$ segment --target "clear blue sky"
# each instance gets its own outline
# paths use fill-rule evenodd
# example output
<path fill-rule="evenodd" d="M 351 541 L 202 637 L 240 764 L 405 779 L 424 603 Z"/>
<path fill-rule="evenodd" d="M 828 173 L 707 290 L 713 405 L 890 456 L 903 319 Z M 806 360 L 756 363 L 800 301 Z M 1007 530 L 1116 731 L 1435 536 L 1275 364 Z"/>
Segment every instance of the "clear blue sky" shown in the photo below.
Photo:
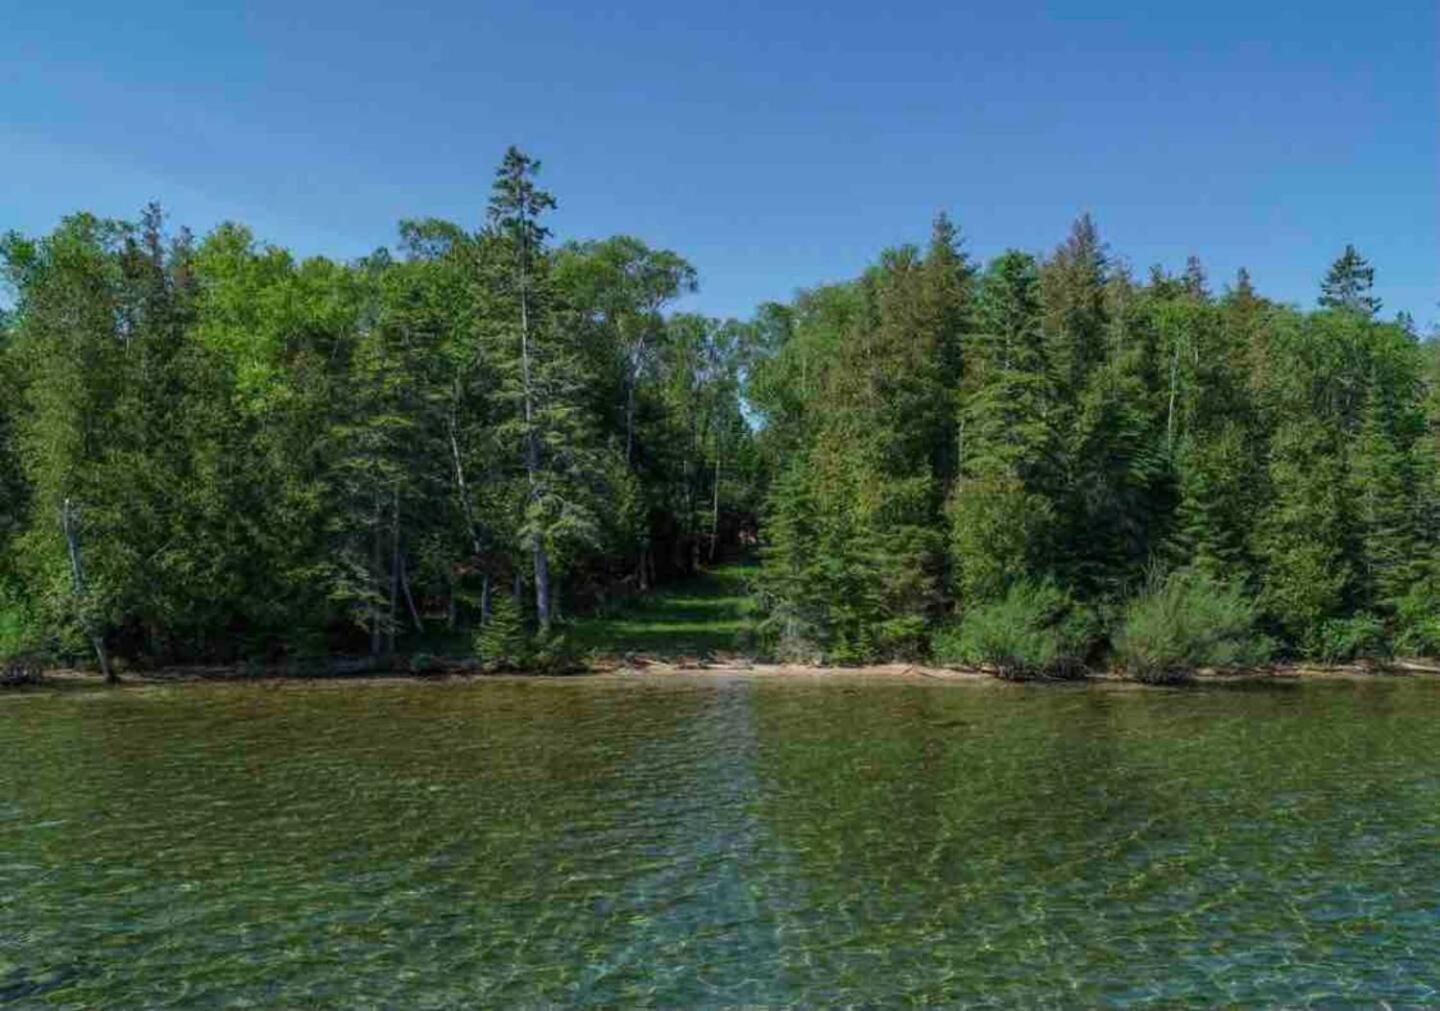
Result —
<path fill-rule="evenodd" d="M 1347 240 L 1374 263 L 1386 315 L 1408 308 L 1423 326 L 1440 320 L 1440 167 L 1437 163 L 1437 6 L 1433 0 L 1061 3 L 639 2 L 584 0 L 416 3 L 323 0 L 237 3 L 0 0 L 0 229 L 45 230 L 70 209 L 127 217 L 153 197 L 198 231 L 231 217 L 300 252 L 349 257 L 392 242 L 397 219 L 431 215 L 478 223 L 496 159 L 512 141 L 544 161 L 543 181 L 561 200 L 553 225 L 562 238 L 629 232 L 687 255 L 702 273 L 702 290 L 689 307 L 746 316 L 757 302 L 854 274 L 885 245 L 924 238 L 936 209 L 950 210 L 981 257 L 1011 245 L 1039 251 L 1055 245 L 1079 210 L 1091 210 L 1112 247 L 1140 270 L 1157 261 L 1177 270 L 1191 251 L 1201 255 L 1217 287 L 1243 263 L 1270 296 L 1310 305 L 1319 275 Z"/>

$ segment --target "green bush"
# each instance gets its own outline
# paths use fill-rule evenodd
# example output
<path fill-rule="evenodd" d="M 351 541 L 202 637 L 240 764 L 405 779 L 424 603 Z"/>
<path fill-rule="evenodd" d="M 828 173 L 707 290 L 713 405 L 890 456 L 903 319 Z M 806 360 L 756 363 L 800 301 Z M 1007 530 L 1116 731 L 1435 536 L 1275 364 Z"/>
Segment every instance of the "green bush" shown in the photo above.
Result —
<path fill-rule="evenodd" d="M 35 633 L 33 614 L 16 597 L 0 589 L 0 686 L 12 686 L 38 683 L 41 679 L 42 664 L 39 658 L 38 637 Z"/>
<path fill-rule="evenodd" d="M 1306 655 L 1327 664 L 1344 663 L 1363 658 L 1387 658 L 1391 653 L 1383 621 L 1373 614 L 1362 613 L 1342 618 L 1333 618 L 1323 621 L 1307 638 L 1303 648 Z"/>
<path fill-rule="evenodd" d="M 572 637 L 564 626 L 555 626 L 547 633 L 536 638 L 528 659 L 529 669 L 538 673 L 553 674 L 571 673 L 584 667 L 583 659 Z"/>
<path fill-rule="evenodd" d="M 502 593 L 495 596 L 488 621 L 475 631 L 472 643 L 474 653 L 485 669 L 493 671 L 519 669 L 528 666 L 532 660 L 531 644 L 519 606 L 512 596 Z"/>
<path fill-rule="evenodd" d="M 1129 675 L 1143 681 L 1161 683 L 1185 680 L 1199 667 L 1227 667 L 1261 662 L 1269 657 L 1269 643 L 1255 631 L 1255 606 L 1238 586 L 1221 583 L 1193 572 L 1181 571 L 1163 579 L 1153 577 L 1145 591 L 1125 608 L 1122 627 L 1114 642 L 1116 660 Z"/>
<path fill-rule="evenodd" d="M 1440 601 L 1433 590 L 1428 587 L 1416 587 L 1396 602 L 1394 649 L 1398 655 L 1416 657 L 1440 657 Z"/>
<path fill-rule="evenodd" d="M 870 662 L 876 658 L 875 643 L 868 627 L 861 625 L 852 632 L 841 626 L 833 632 L 829 644 L 823 653 L 823 662 L 829 665 L 842 666 L 857 666 Z"/>
<path fill-rule="evenodd" d="M 0 660 L 33 654 L 39 647 L 39 637 L 36 633 L 34 616 L 30 608 L 26 606 L 13 594 L 0 587 Z"/>
<path fill-rule="evenodd" d="M 1068 594 L 1051 582 L 1033 583 L 1021 581 L 1012 586 L 1001 600 L 976 605 L 966 610 L 959 622 L 940 629 L 932 638 L 932 656 L 943 665 L 991 666 L 1002 677 L 1013 679 L 1040 677 L 1073 677 L 1083 674 L 1085 658 L 1094 635 L 1094 621 Z"/>
<path fill-rule="evenodd" d="M 914 660 L 922 658 L 926 652 L 927 630 L 925 618 L 919 615 L 906 615 L 888 619 L 879 623 L 875 632 L 878 653 L 886 659 Z"/>
<path fill-rule="evenodd" d="M 25 652 L 26 632 L 26 624 L 23 616 L 18 609 L 7 609 L 5 600 L 0 600 L 0 660 Z"/>

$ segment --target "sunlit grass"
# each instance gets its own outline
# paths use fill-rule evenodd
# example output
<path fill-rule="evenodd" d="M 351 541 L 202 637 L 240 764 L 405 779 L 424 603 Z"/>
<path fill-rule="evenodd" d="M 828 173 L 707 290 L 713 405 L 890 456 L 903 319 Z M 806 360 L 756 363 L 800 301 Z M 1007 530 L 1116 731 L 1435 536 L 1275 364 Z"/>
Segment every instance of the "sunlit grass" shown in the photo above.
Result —
<path fill-rule="evenodd" d="M 609 616 L 584 618 L 576 621 L 571 630 L 573 644 L 580 650 L 605 655 L 635 654 L 665 659 L 743 652 L 747 651 L 751 606 L 748 581 L 756 569 L 746 564 L 729 564 L 707 569 L 689 579 L 665 587 L 629 602 L 621 612 Z"/>

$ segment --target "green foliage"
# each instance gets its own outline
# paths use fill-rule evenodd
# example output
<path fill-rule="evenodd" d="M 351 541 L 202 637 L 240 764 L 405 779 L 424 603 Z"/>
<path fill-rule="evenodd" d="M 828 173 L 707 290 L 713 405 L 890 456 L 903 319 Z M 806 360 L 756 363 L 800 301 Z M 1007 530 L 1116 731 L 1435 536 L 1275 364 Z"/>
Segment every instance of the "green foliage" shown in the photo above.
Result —
<path fill-rule="evenodd" d="M 512 148 L 499 167 L 487 221 L 477 231 L 434 220 L 402 222 L 398 257 L 383 249 L 351 264 L 308 259 L 260 243 L 241 225 L 223 225 L 201 240 L 166 235 L 156 207 L 134 223 L 73 215 L 47 236 L 0 241 L 0 265 L 16 302 L 0 321 L 0 578 L 21 587 L 45 637 L 69 651 L 91 626 L 119 653 L 163 659 L 351 651 L 390 652 L 413 625 L 471 625 L 490 589 L 503 584 L 535 600 L 542 626 L 563 600 L 581 610 L 637 577 L 646 583 L 684 574 L 705 557 L 730 550 L 753 520 L 767 476 L 741 408 L 740 374 L 751 331 L 741 324 L 665 319 L 665 302 L 695 287 L 694 271 L 679 255 L 624 237 L 551 249 L 542 219 L 555 200 L 535 185 L 538 163 Z M 57 515 L 66 498 L 74 503 L 87 586 L 77 594 Z"/>
<path fill-rule="evenodd" d="M 1197 571 L 1178 571 L 1164 578 L 1153 577 L 1143 592 L 1126 607 L 1122 624 L 1113 642 L 1116 661 L 1131 677 L 1148 682 L 1172 682 L 1186 679 L 1198 668 L 1223 668 L 1262 662 L 1269 657 L 1269 644 L 1255 631 L 1256 613 L 1254 604 L 1239 587 L 1217 581 Z"/>
<path fill-rule="evenodd" d="M 1381 309 L 1381 301 L 1371 294 L 1375 271 L 1351 244 L 1347 244 L 1342 254 L 1332 265 L 1322 283 L 1319 304 L 1324 307 L 1373 317 Z"/>
<path fill-rule="evenodd" d="M 0 662 L 34 653 L 38 650 L 40 644 L 34 616 L 26 603 L 15 594 L 7 592 L 0 588 Z"/>
<path fill-rule="evenodd" d="M 1025 491 L 1019 479 L 996 477 L 964 481 L 958 488 L 950 506 L 952 559 L 955 585 L 961 600 L 977 602 L 999 599 L 1014 581 L 1043 570 L 1048 560 L 1047 541 L 1055 518 L 1052 504 L 1043 496 Z"/>
<path fill-rule="evenodd" d="M 942 615 L 966 616 L 936 641 L 1013 659 L 1016 670 L 1063 669 L 1077 647 L 1032 613 L 1061 586 L 1074 614 L 1117 614 L 1149 565 L 1188 570 L 1252 596 L 1283 651 L 1326 655 L 1380 650 L 1360 632 L 1377 622 L 1403 651 L 1440 650 L 1425 599 L 1440 553 L 1440 356 L 1406 325 L 1377 322 L 1372 268 L 1349 247 L 1322 282 L 1321 311 L 1305 313 L 1264 301 L 1244 273 L 1219 297 L 1192 256 L 1181 275 L 1134 279 L 1085 216 L 1047 257 L 1007 250 L 982 268 L 965 254 L 956 225 L 939 215 L 926 243 L 887 250 L 857 278 L 763 306 L 748 323 L 667 311 L 699 282 L 685 259 L 628 235 L 552 246 L 538 162 L 512 147 L 496 171 L 486 220 L 473 229 L 433 219 L 401 223 L 398 246 L 349 263 L 295 257 L 231 223 L 196 241 L 149 206 L 133 223 L 73 214 L 45 236 L 0 239 L 0 269 L 14 303 L 0 315 L 0 584 L 25 590 L 5 611 L 6 630 L 73 658 L 99 642 L 123 658 L 279 658 L 338 651 L 391 655 L 442 626 L 459 638 L 495 603 L 478 636 L 487 664 L 565 666 L 569 635 L 589 649 L 592 626 L 560 624 L 686 578 L 757 541 L 764 564 L 754 580 L 756 646 L 780 658 L 852 663 L 922 656 Z M 745 619 L 687 642 L 735 643 Z M 504 609 L 513 595 L 541 633 Z M 58 522 L 68 500 L 75 551 Z"/>
<path fill-rule="evenodd" d="M 575 672 L 583 668 L 583 656 L 568 628 L 556 623 L 551 628 L 537 636 L 530 656 L 528 669 L 536 673 L 557 675 Z"/>
<path fill-rule="evenodd" d="M 473 652 L 485 668 L 493 671 L 525 669 L 533 659 L 534 651 L 531 638 L 525 626 L 524 617 L 518 604 L 510 594 L 498 594 L 492 602 L 490 617 L 473 634 Z"/>
<path fill-rule="evenodd" d="M 926 620 L 940 609 L 943 591 L 944 542 L 942 528 L 945 477 L 953 468 L 953 391 L 959 380 L 956 328 L 968 309 L 968 268 L 945 221 L 939 223 L 929 251 L 923 256 L 912 246 L 890 251 L 856 285 L 854 299 L 815 292 L 812 318 L 801 320 L 807 344 L 813 340 L 828 362 L 811 361 L 812 348 L 794 347 L 797 363 L 781 350 L 781 365 L 800 367 L 799 382 L 808 387 L 810 365 L 820 369 L 814 400 L 797 405 L 803 413 L 788 433 L 799 445 L 773 487 L 767 519 L 767 563 L 760 585 L 766 616 L 761 627 L 779 655 L 788 658 L 821 656 L 828 662 L 849 664 L 889 657 L 917 657 L 924 651 Z"/>
<path fill-rule="evenodd" d="M 1067 593 L 1051 582 L 1020 581 L 1013 584 L 1000 599 L 968 608 L 957 623 L 939 629 L 932 640 L 931 651 L 938 663 L 991 667 L 1002 677 L 1013 679 L 1041 677 L 1073 677 L 1083 674 L 1085 661 L 1096 633 L 1093 618 Z"/>
<path fill-rule="evenodd" d="M 1328 664 L 1344 663 L 1362 659 L 1384 659 L 1392 655 L 1384 623 L 1377 615 L 1362 613 L 1343 617 L 1329 618 L 1319 623 L 1307 636 L 1303 644 L 1305 655 Z"/>
<path fill-rule="evenodd" d="M 966 270 L 963 292 L 941 316 L 896 311 L 896 305 L 924 305 L 927 290 L 913 250 L 891 251 L 856 281 L 803 294 L 792 306 L 766 309 L 773 345 L 751 385 L 767 422 L 761 435 L 779 463 L 767 511 L 762 631 L 779 654 L 850 662 L 907 654 L 909 638 L 889 632 L 902 617 L 930 624 L 949 608 L 967 613 L 1005 598 L 1016 583 L 1055 580 L 1096 613 L 1123 611 L 1127 591 L 1155 564 L 1192 571 L 1256 599 L 1262 621 L 1287 651 L 1301 651 L 1333 621 L 1369 612 L 1398 627 L 1399 602 L 1426 576 L 1440 546 L 1435 432 L 1440 431 L 1439 357 L 1420 348 L 1405 327 L 1375 323 L 1369 267 L 1350 249 L 1324 282 L 1324 312 L 1306 314 L 1264 302 L 1241 270 L 1234 287 L 1217 299 L 1194 256 L 1178 279 L 1158 269 L 1141 285 L 1109 254 L 1092 221 L 1083 217 L 1051 257 L 1004 252 L 977 277 Z M 889 524 L 875 526 L 864 505 L 888 501 Z M 953 422 L 936 423 L 932 405 L 944 399 Z"/>
<path fill-rule="evenodd" d="M 1055 403 L 1055 386 L 1041 338 L 1037 274 L 1032 257 L 1009 251 L 994 262 L 981 280 L 978 303 L 979 332 L 972 339 L 958 410 L 960 436 L 958 477 L 951 493 L 949 508 L 952 587 L 965 605 L 999 599 L 1014 580 L 1037 577 L 1053 564 L 1054 496 L 1059 484 L 1059 440 L 1052 421 Z"/>
<path fill-rule="evenodd" d="M 1431 583 L 1423 583 L 1412 588 L 1396 602 L 1393 641 L 1394 652 L 1401 656 L 1440 656 L 1440 595 Z"/>
<path fill-rule="evenodd" d="M 15 686 L 38 683 L 42 678 L 41 641 L 35 617 L 27 604 L 19 595 L 9 591 L 0 582 L 0 686 Z"/>

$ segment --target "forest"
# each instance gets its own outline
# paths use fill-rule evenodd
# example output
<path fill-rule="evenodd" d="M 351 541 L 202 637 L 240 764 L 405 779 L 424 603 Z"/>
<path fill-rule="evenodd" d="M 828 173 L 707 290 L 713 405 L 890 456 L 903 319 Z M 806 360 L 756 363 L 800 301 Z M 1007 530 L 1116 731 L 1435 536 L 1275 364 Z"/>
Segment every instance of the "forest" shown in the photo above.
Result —
<path fill-rule="evenodd" d="M 9 303 L 0 321 L 0 656 L 97 665 L 403 654 L 431 641 L 458 642 L 488 666 L 541 670 L 569 661 L 569 628 L 721 560 L 753 553 L 751 651 L 760 658 L 842 665 L 898 659 L 982 667 L 1006 676 L 1066 676 L 1110 666 L 1151 681 L 1178 678 L 1199 667 L 1440 655 L 1440 372 L 1434 347 L 1406 316 L 1384 321 L 1368 262 L 1348 246 L 1321 280 L 1314 310 L 1267 301 L 1244 273 L 1217 287 L 1194 256 L 1178 277 L 1157 268 L 1138 278 L 1084 215 L 1048 255 L 1011 250 L 978 264 L 943 213 L 925 244 L 888 249 L 855 280 L 815 287 L 736 322 L 676 310 L 700 279 L 684 257 L 629 236 L 557 243 L 545 224 L 556 200 L 539 184 L 539 163 L 512 147 L 500 163 L 482 222 L 402 221 L 396 245 L 352 262 L 297 257 L 230 223 L 198 238 L 148 206 L 133 223 L 74 214 L 45 236 L 5 235 L 0 254 Z"/>

